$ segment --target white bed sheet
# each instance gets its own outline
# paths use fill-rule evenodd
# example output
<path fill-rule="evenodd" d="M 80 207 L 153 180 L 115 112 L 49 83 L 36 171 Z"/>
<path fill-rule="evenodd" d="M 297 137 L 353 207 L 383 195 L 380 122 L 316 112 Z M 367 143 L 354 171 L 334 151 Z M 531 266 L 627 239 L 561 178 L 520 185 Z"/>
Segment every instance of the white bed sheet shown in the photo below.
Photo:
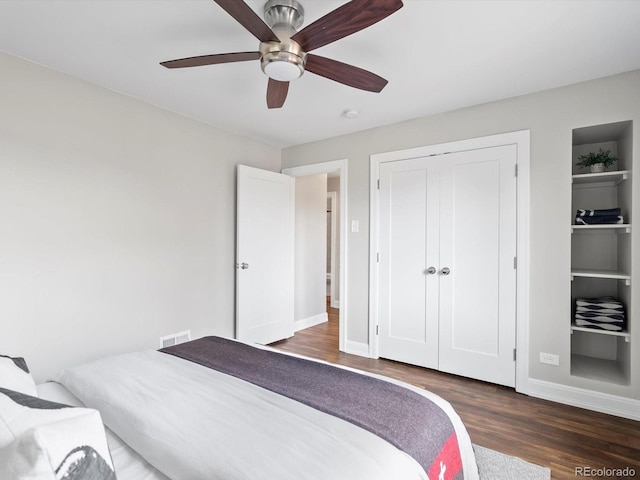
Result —
<path fill-rule="evenodd" d="M 153 467 L 109 429 L 105 427 L 106 436 L 118 480 L 171 480 Z M 38 396 L 43 399 L 72 406 L 84 407 L 85 405 L 62 385 L 55 382 L 47 382 L 42 384 L 37 385 Z"/>
<path fill-rule="evenodd" d="M 300 480 L 426 480 L 427 475 L 414 459 L 373 434 L 347 422 L 251 384 L 199 365 L 155 351 L 145 351 L 101 360 L 67 370 L 56 378 L 88 406 L 99 410 L 106 425 L 156 468 L 175 480 L 191 479 L 254 480 Z M 432 399 L 448 413 L 456 429 L 467 480 L 478 479 L 475 459 L 468 435 L 459 418 L 448 403 L 434 394 L 384 377 L 379 377 L 410 388 Z M 190 392 L 189 408 L 175 408 L 185 402 L 183 392 Z M 214 425 L 207 421 L 213 416 L 217 418 Z M 156 402 L 161 398 L 170 403 Z"/>

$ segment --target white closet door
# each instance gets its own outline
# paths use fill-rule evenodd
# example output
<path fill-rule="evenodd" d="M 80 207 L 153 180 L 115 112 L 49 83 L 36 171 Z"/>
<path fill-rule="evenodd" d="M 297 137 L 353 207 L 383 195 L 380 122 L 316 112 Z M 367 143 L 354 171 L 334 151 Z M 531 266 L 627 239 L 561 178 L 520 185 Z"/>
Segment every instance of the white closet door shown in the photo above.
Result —
<path fill-rule="evenodd" d="M 416 159 L 383 163 L 380 167 L 380 221 L 379 352 L 382 357 L 431 368 L 438 368 L 438 279 L 436 274 L 427 274 L 427 268 L 438 266 L 438 229 L 429 226 L 439 224 L 438 163 L 429 157 Z"/>
<path fill-rule="evenodd" d="M 440 203 L 440 370 L 508 386 L 515 386 L 516 271 L 514 267 L 516 252 L 516 145 L 511 145 L 451 154 L 446 156 L 441 164 Z M 445 267 L 451 271 L 447 276 L 442 273 Z"/>

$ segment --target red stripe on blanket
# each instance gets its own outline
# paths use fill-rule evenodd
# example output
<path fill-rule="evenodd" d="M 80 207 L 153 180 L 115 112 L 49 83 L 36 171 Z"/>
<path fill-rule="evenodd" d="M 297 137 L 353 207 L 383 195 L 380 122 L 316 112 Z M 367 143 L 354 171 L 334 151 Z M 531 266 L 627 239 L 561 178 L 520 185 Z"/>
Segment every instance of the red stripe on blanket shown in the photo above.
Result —
<path fill-rule="evenodd" d="M 461 459 L 459 453 L 459 448 L 456 434 L 454 432 L 446 442 L 438 455 L 433 462 L 429 471 L 428 474 L 429 479 L 438 480 L 453 480 L 462 468 Z"/>

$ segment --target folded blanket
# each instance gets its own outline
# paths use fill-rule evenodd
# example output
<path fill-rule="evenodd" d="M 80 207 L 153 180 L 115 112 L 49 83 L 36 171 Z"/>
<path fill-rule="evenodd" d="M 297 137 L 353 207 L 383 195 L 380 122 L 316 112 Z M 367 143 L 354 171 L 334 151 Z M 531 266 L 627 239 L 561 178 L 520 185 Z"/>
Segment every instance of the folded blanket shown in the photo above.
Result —
<path fill-rule="evenodd" d="M 624 323 L 624 315 L 606 315 L 594 313 L 581 313 L 577 312 L 575 315 L 576 319 L 586 320 L 598 322 L 611 323 Z"/>
<path fill-rule="evenodd" d="M 574 320 L 575 325 L 584 327 L 614 331 L 622 331 L 625 327 L 625 316 L 623 304 L 615 298 L 610 296 L 605 297 L 589 298 L 576 298 L 576 308 Z"/>
<path fill-rule="evenodd" d="M 606 315 L 624 315 L 624 309 L 621 307 L 617 309 L 610 309 L 602 308 L 597 306 L 589 307 L 581 306 L 576 307 L 576 312 L 585 313 L 592 313 Z"/>
<path fill-rule="evenodd" d="M 621 215 L 621 208 L 612 208 L 610 209 L 598 209 L 594 210 L 584 209 L 578 209 L 575 217 L 581 217 L 588 216 L 592 217 L 595 216 L 617 216 Z"/>
<path fill-rule="evenodd" d="M 577 298 L 576 303 L 577 307 L 585 307 L 593 310 L 602 309 L 608 309 L 623 310 L 623 305 L 616 298 L 609 296 L 605 297 L 587 298 Z"/>
<path fill-rule="evenodd" d="M 623 330 L 622 326 L 617 325 L 613 324 L 609 324 L 593 323 L 585 320 L 577 319 L 575 321 L 576 326 L 580 326 L 589 328 L 600 329 L 611 331 L 621 331 Z"/>
<path fill-rule="evenodd" d="M 598 216 L 576 216 L 575 221 L 575 225 L 587 225 L 610 224 L 624 224 L 623 216 L 601 215 Z"/>

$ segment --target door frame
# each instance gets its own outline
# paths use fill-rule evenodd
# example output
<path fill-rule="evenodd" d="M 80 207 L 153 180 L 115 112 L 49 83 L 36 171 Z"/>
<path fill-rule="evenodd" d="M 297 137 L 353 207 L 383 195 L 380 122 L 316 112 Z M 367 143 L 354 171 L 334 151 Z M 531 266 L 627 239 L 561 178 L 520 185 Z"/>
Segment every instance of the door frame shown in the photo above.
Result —
<path fill-rule="evenodd" d="M 529 231 L 530 215 L 530 129 L 512 132 L 389 152 L 370 155 L 370 222 L 369 295 L 369 357 L 379 358 L 377 327 L 379 319 L 378 312 L 378 298 L 379 278 L 378 263 L 379 241 L 379 192 L 378 188 L 380 164 L 393 161 L 508 145 L 516 145 L 517 191 L 516 249 L 517 254 L 516 289 L 516 369 L 515 390 L 528 395 L 529 345 L 529 286 L 530 264 L 530 238 Z"/>
<path fill-rule="evenodd" d="M 281 169 L 282 173 L 295 177 L 299 177 L 327 173 L 339 172 L 340 178 L 340 201 L 338 207 L 340 214 L 340 249 L 339 256 L 340 260 L 339 285 L 339 300 L 340 304 L 339 325 L 339 351 L 347 351 L 347 343 L 346 336 L 348 321 L 347 273 L 348 267 L 347 229 L 348 207 L 348 184 L 347 159 L 337 160 Z"/>
<path fill-rule="evenodd" d="M 330 307 L 339 309 L 339 304 L 335 299 L 336 293 L 336 289 L 335 287 L 336 283 L 335 279 L 336 275 L 336 229 L 337 225 L 336 220 L 337 194 L 333 191 L 327 191 L 327 197 L 331 206 L 331 234 L 329 250 L 330 262 L 330 299 Z"/>

